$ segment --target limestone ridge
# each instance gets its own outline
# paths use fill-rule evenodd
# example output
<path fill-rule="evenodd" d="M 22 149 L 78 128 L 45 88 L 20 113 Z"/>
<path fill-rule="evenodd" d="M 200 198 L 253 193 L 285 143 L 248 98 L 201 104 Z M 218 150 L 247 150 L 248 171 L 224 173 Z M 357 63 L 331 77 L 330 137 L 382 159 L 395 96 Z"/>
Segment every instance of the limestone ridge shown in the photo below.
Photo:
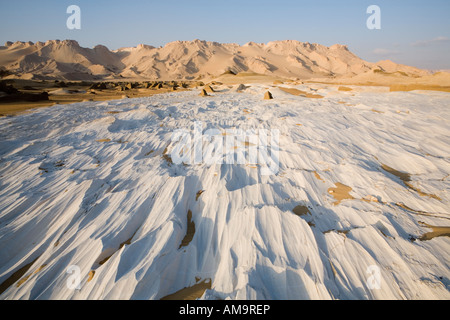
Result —
<path fill-rule="evenodd" d="M 175 41 L 158 48 L 148 45 L 110 50 L 106 46 L 98 45 L 93 48 L 83 48 L 75 40 L 51 40 L 46 42 L 7 42 L 4 46 L 0 46 L 0 67 L 10 78 L 60 80 L 101 80 L 131 78 L 140 79 L 192 80 L 196 79 L 213 78 L 224 74 L 232 76 L 242 73 L 255 73 L 284 78 L 297 78 L 306 79 L 321 77 L 353 76 L 377 70 L 401 71 L 418 75 L 424 75 L 426 71 L 410 67 L 402 66 L 389 61 L 376 64 L 364 61 L 354 54 L 345 45 L 335 45 L 328 47 L 318 44 L 305 43 L 293 40 L 275 41 L 264 44 L 250 42 L 244 45 L 210 42 L 198 40 L 190 41 Z"/>

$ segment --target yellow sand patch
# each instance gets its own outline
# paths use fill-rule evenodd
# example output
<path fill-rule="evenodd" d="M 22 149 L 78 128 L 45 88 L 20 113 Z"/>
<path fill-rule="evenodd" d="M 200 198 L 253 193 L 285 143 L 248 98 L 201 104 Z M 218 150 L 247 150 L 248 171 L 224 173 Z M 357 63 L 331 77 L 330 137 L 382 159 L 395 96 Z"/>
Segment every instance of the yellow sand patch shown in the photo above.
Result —
<path fill-rule="evenodd" d="M 328 193 L 332 195 L 337 201 L 334 202 L 333 205 L 338 205 L 344 200 L 348 199 L 350 200 L 355 198 L 349 194 L 352 190 L 352 188 L 341 183 L 337 182 L 336 184 L 335 182 L 336 188 L 330 188 L 328 189 Z"/>
<path fill-rule="evenodd" d="M 373 196 L 369 195 L 367 196 L 366 196 L 360 200 L 370 203 L 375 202 L 377 202 L 375 203 L 379 202 L 377 198 Z"/>
<path fill-rule="evenodd" d="M 428 85 L 413 84 L 409 85 L 392 85 L 390 86 L 390 90 L 391 92 L 400 91 L 405 91 L 422 90 L 441 91 L 446 92 L 450 92 L 450 86 L 446 86 Z"/>
<path fill-rule="evenodd" d="M 198 299 L 202 297 L 206 290 L 211 289 L 212 285 L 212 283 L 211 279 L 207 279 L 194 285 L 190 287 L 187 287 L 178 291 L 174 293 L 161 298 L 161 300 L 194 300 Z"/>
<path fill-rule="evenodd" d="M 203 194 L 205 190 L 201 190 L 197 192 L 196 197 L 196 201 L 198 201 L 199 197 Z"/>
<path fill-rule="evenodd" d="M 308 98 L 315 99 L 319 99 L 323 98 L 323 96 L 315 94 L 306 93 L 305 96 Z"/>
<path fill-rule="evenodd" d="M 419 238 L 419 240 L 423 241 L 430 240 L 436 237 L 447 236 L 445 237 L 450 237 L 450 227 L 444 226 L 432 226 L 428 224 L 422 222 L 418 222 L 422 225 L 433 230 L 430 232 L 426 233 Z"/>
<path fill-rule="evenodd" d="M 314 171 L 315 178 L 325 183 L 325 179 L 324 181 L 319 174 L 318 175 L 317 171 Z"/>
<path fill-rule="evenodd" d="M 89 282 L 94 278 L 95 272 L 94 270 L 91 270 L 89 273 L 87 282 Z"/>
<path fill-rule="evenodd" d="M 417 187 L 413 186 L 410 182 L 404 182 L 405 185 L 409 188 L 417 192 L 420 196 L 425 197 L 427 197 L 435 199 L 440 201 L 442 200 L 439 196 L 432 194 L 426 193 L 422 191 Z"/>
<path fill-rule="evenodd" d="M 396 176 L 401 180 L 404 182 L 407 181 L 411 181 L 411 176 L 409 173 L 401 172 L 388 166 L 384 164 L 381 165 L 382 169 Z"/>
<path fill-rule="evenodd" d="M 308 98 L 313 98 L 318 99 L 323 98 L 323 96 L 314 94 L 311 94 L 307 92 L 293 88 L 289 88 L 279 87 L 279 89 L 287 93 L 298 96 L 304 96 Z"/>
<path fill-rule="evenodd" d="M 35 259 L 35 260 L 21 268 L 15 272 L 7 279 L 2 283 L 0 285 L 0 294 L 2 293 L 23 276 L 31 267 L 37 259 Z"/>
<path fill-rule="evenodd" d="M 429 213 L 422 211 L 413 209 L 405 205 L 404 203 L 399 202 L 394 205 L 396 205 L 401 208 L 408 211 L 421 215 L 426 215 L 426 216 L 430 215 Z"/>
<path fill-rule="evenodd" d="M 165 160 L 169 167 L 172 165 L 173 165 L 173 161 L 171 157 L 168 153 L 168 148 L 166 147 L 163 152 L 162 158 Z"/>
<path fill-rule="evenodd" d="M 450 218 L 442 216 L 442 215 L 431 213 L 419 210 L 416 210 L 409 207 L 403 203 L 399 202 L 394 204 L 396 205 L 396 206 L 401 208 L 412 213 L 419 215 L 430 217 L 435 217 L 441 219 L 445 219 L 450 220 Z"/>
<path fill-rule="evenodd" d="M 307 93 L 304 91 L 293 88 L 290 88 L 280 87 L 278 88 L 284 92 L 294 95 L 301 96 L 299 95 L 304 95 Z"/>
<path fill-rule="evenodd" d="M 353 89 L 348 87 L 342 86 L 341 85 L 338 89 L 338 91 L 342 91 L 346 92 L 354 90 Z"/>
<path fill-rule="evenodd" d="M 194 236 L 195 232 L 195 224 L 192 220 L 192 214 L 191 210 L 188 210 L 187 217 L 187 230 L 186 234 L 179 247 L 180 250 L 180 248 L 188 246 L 189 244 L 192 240 Z"/>
<path fill-rule="evenodd" d="M 44 268 L 47 266 L 45 264 L 41 266 L 32 273 L 24 277 L 19 281 L 18 282 L 16 285 L 16 287 L 19 287 L 29 279 L 32 275 L 36 274 Z"/>
<path fill-rule="evenodd" d="M 338 101 L 338 103 L 346 106 L 353 107 L 356 105 L 352 104 L 351 104 L 344 101 Z"/>
<path fill-rule="evenodd" d="M 433 198 L 440 201 L 442 199 L 441 198 L 433 194 L 429 194 L 422 191 L 419 188 L 412 185 L 411 180 L 411 176 L 409 173 L 401 172 L 388 166 L 384 164 L 381 165 L 382 169 L 398 177 L 404 184 L 404 185 L 412 190 L 416 191 L 420 196 Z"/>

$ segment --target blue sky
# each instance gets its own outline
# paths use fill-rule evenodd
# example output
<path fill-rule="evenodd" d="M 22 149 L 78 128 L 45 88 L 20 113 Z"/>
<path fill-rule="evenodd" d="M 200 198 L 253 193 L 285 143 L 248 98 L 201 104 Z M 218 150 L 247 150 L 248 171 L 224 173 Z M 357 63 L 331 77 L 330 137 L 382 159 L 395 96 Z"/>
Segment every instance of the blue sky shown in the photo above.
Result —
<path fill-rule="evenodd" d="M 198 39 L 228 43 L 265 42 L 290 39 L 321 44 L 328 46 L 337 43 L 349 45 L 350 50 L 362 58 L 373 62 L 389 58 L 396 62 L 431 69 L 450 69 L 450 0 L 369 0 L 271 0 L 207 0 L 145 0 L 122 1 L 108 0 L 41 0 L 16 0 L 12 1 L 0 0 L 0 41 L 44 41 L 52 39 L 75 39 L 83 46 L 92 47 L 100 43 L 111 49 L 137 45 L 142 43 L 157 46 L 176 40 L 191 40 Z M 65 22 L 69 16 L 66 12 L 67 7 L 73 4 L 81 7 L 81 30 L 68 30 Z M 367 7 L 374 4 L 381 8 L 381 30 L 368 30 L 365 22 L 369 16 L 366 12 Z"/>

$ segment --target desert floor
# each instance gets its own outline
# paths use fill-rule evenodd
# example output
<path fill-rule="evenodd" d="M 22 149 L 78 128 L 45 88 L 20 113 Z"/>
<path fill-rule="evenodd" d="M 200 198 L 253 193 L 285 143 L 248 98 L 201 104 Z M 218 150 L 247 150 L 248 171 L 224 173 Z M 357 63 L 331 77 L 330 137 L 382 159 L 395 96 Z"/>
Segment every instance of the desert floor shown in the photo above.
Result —
<path fill-rule="evenodd" d="M 388 86 L 286 82 L 275 79 L 265 83 L 257 77 L 251 81 L 232 83 L 218 80 L 205 86 L 192 85 L 182 89 L 101 89 L 71 101 L 65 90 L 50 99 L 74 103 L 18 112 L 12 108 L 1 113 L 15 115 L 0 118 L 0 299 L 445 299 L 450 299 L 450 107 L 450 93 L 426 90 L 394 91 Z M 173 136 L 179 129 L 194 134 L 197 123 L 215 133 L 214 140 L 201 137 L 202 158 L 215 153 L 214 161 L 188 161 L 194 152 L 189 142 L 182 143 Z M 252 160 L 249 155 L 252 147 L 260 146 L 267 132 L 269 147 L 278 131 L 278 145 Z M 259 133 L 255 140 L 243 138 L 240 130 Z M 78 270 L 79 289 L 72 287 L 74 270 Z M 231 147 L 222 143 L 229 137 L 234 142 Z M 199 96 L 204 87 L 209 91 L 206 96 Z M 274 99 L 264 100 L 268 90 Z M 186 156 L 181 164 L 175 156 Z"/>

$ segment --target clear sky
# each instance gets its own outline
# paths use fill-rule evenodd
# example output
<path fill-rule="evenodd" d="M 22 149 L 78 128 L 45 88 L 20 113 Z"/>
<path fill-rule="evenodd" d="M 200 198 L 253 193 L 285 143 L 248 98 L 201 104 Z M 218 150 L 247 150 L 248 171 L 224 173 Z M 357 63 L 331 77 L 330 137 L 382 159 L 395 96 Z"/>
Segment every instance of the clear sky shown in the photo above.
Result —
<path fill-rule="evenodd" d="M 450 0 L 270 0 L 157 0 L 38 0 L 0 0 L 0 41 L 37 41 L 73 39 L 88 48 L 101 43 L 111 49 L 137 45 L 142 43 L 157 46 L 176 40 L 192 40 L 197 39 L 227 43 L 265 42 L 289 39 L 322 44 L 329 46 L 336 43 L 347 44 L 351 51 L 367 61 L 375 62 L 384 59 L 428 69 L 450 69 Z M 78 5 L 81 9 L 81 30 L 70 30 L 65 26 L 69 15 L 65 12 L 69 5 Z M 366 22 L 370 15 L 366 13 L 367 7 L 374 4 L 381 8 L 381 30 L 368 30 Z"/>

